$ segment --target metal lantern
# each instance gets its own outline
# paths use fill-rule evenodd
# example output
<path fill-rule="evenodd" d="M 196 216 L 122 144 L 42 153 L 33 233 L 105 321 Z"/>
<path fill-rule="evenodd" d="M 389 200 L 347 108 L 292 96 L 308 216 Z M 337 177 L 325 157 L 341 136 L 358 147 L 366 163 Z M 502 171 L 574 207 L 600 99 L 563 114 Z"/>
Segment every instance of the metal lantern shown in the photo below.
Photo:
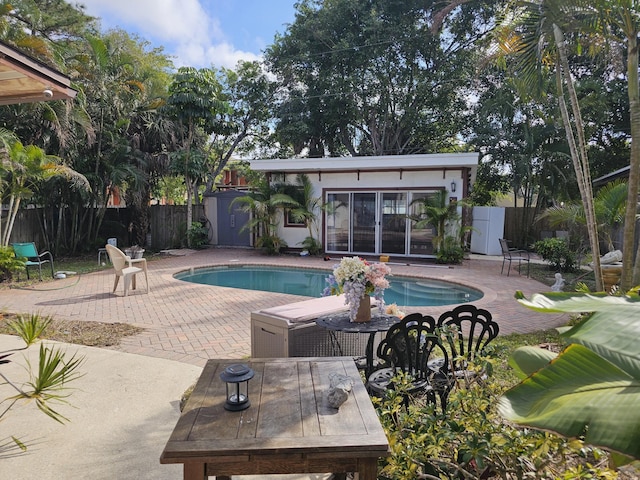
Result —
<path fill-rule="evenodd" d="M 226 384 L 226 399 L 224 409 L 232 411 L 240 411 L 246 409 L 250 406 L 248 391 L 248 382 L 254 375 L 254 371 L 246 365 L 240 364 L 234 364 L 225 368 L 220 377 Z"/>

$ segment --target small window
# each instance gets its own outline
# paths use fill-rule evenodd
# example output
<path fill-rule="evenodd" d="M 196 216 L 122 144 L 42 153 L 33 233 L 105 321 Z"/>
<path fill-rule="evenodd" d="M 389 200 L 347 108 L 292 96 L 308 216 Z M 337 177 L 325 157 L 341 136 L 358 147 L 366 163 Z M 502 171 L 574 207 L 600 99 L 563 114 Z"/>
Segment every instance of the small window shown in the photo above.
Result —
<path fill-rule="evenodd" d="M 303 221 L 294 219 L 292 213 L 290 209 L 285 209 L 284 216 L 285 214 L 285 227 L 305 227 L 305 223 Z"/>
<path fill-rule="evenodd" d="M 273 172 L 270 175 L 270 180 L 272 184 L 283 183 L 287 182 L 286 181 L 286 177 L 285 173 Z"/>

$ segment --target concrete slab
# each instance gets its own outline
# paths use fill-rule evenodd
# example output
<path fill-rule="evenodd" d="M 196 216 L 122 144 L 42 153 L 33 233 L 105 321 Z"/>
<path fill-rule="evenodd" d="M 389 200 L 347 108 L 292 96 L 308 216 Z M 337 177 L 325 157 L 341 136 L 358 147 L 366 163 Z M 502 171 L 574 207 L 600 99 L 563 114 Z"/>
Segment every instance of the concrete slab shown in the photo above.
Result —
<path fill-rule="evenodd" d="M 47 341 L 45 346 L 61 349 L 69 359 L 74 353 L 85 360 L 80 369 L 85 375 L 70 384 L 68 404 L 53 405 L 54 409 L 70 420 L 67 424 L 60 424 L 38 410 L 35 403 L 19 404 L 5 415 L 2 422 L 2 442 L 6 443 L 7 437 L 15 436 L 28 445 L 27 452 L 1 458 L 1 478 L 6 479 L 72 480 L 88 479 L 141 479 L 174 480 L 182 477 L 182 468 L 178 465 L 160 465 L 159 457 L 179 416 L 179 401 L 184 391 L 197 380 L 202 368 L 185 363 L 102 349 Z M 0 365 L 1 373 L 20 386 L 30 378 L 24 368 L 30 363 L 37 370 L 39 345 L 35 345 L 26 350 L 17 350 L 10 358 L 12 363 Z M 19 337 L 0 335 L 0 353 L 25 346 Z M 8 385 L 0 385 L 0 399 L 16 393 Z"/>

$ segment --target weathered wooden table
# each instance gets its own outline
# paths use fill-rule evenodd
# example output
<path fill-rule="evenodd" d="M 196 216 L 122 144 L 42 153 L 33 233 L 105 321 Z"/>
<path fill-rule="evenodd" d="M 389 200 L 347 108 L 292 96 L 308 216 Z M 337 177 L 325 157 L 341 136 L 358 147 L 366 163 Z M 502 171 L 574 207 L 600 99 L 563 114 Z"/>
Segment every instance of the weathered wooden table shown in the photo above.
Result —
<path fill-rule="evenodd" d="M 225 384 L 218 375 L 229 365 L 240 362 L 236 360 L 209 360 L 181 416 L 160 457 L 161 464 L 183 463 L 185 480 L 206 480 L 207 476 L 215 476 L 219 479 L 228 479 L 232 475 L 254 475 L 300 473 L 335 473 L 358 472 L 360 480 L 376 480 L 378 457 L 388 456 L 388 442 L 352 358 L 348 357 L 324 357 L 320 358 L 294 358 L 254 359 L 242 362 L 255 370 L 255 377 L 249 381 L 250 407 L 244 411 L 232 412 L 224 409 Z M 346 402 L 338 410 L 328 406 L 329 375 L 334 372 L 350 376 L 355 382 Z"/>

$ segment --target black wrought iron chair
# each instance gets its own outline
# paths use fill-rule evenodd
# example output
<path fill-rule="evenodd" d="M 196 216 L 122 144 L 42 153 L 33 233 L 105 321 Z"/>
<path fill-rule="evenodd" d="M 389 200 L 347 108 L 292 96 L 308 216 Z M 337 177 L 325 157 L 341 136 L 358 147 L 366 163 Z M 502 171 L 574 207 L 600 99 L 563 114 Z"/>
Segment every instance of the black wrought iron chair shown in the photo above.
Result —
<path fill-rule="evenodd" d="M 405 316 L 403 320 L 393 325 L 388 331 L 385 337 L 378 346 L 377 354 L 385 366 L 373 372 L 368 379 L 367 386 L 372 394 L 380 396 L 388 389 L 394 389 L 393 379 L 400 372 L 410 375 L 411 384 L 406 393 L 411 396 L 416 395 L 424 396 L 429 401 L 435 404 L 440 399 L 442 409 L 446 409 L 446 393 L 448 389 L 444 387 L 449 382 L 449 355 L 436 331 L 436 320 L 430 316 L 417 313 Z M 404 402 L 409 402 L 407 397 Z"/>
<path fill-rule="evenodd" d="M 501 238 L 499 240 L 503 257 L 501 272 L 502 276 L 505 264 L 508 261 L 508 269 L 507 276 L 509 276 L 512 262 L 518 262 L 518 272 L 521 273 L 521 268 L 523 263 L 527 263 L 527 277 L 530 273 L 530 255 L 529 251 L 509 247 L 509 241 L 505 239 Z"/>
<path fill-rule="evenodd" d="M 451 371 L 458 377 L 469 374 L 468 364 L 474 360 L 476 356 L 484 352 L 486 346 L 499 335 L 499 325 L 492 319 L 492 315 L 487 310 L 479 308 L 471 304 L 464 304 L 444 313 L 437 320 L 437 328 L 444 338 L 450 349 L 452 366 Z"/>

